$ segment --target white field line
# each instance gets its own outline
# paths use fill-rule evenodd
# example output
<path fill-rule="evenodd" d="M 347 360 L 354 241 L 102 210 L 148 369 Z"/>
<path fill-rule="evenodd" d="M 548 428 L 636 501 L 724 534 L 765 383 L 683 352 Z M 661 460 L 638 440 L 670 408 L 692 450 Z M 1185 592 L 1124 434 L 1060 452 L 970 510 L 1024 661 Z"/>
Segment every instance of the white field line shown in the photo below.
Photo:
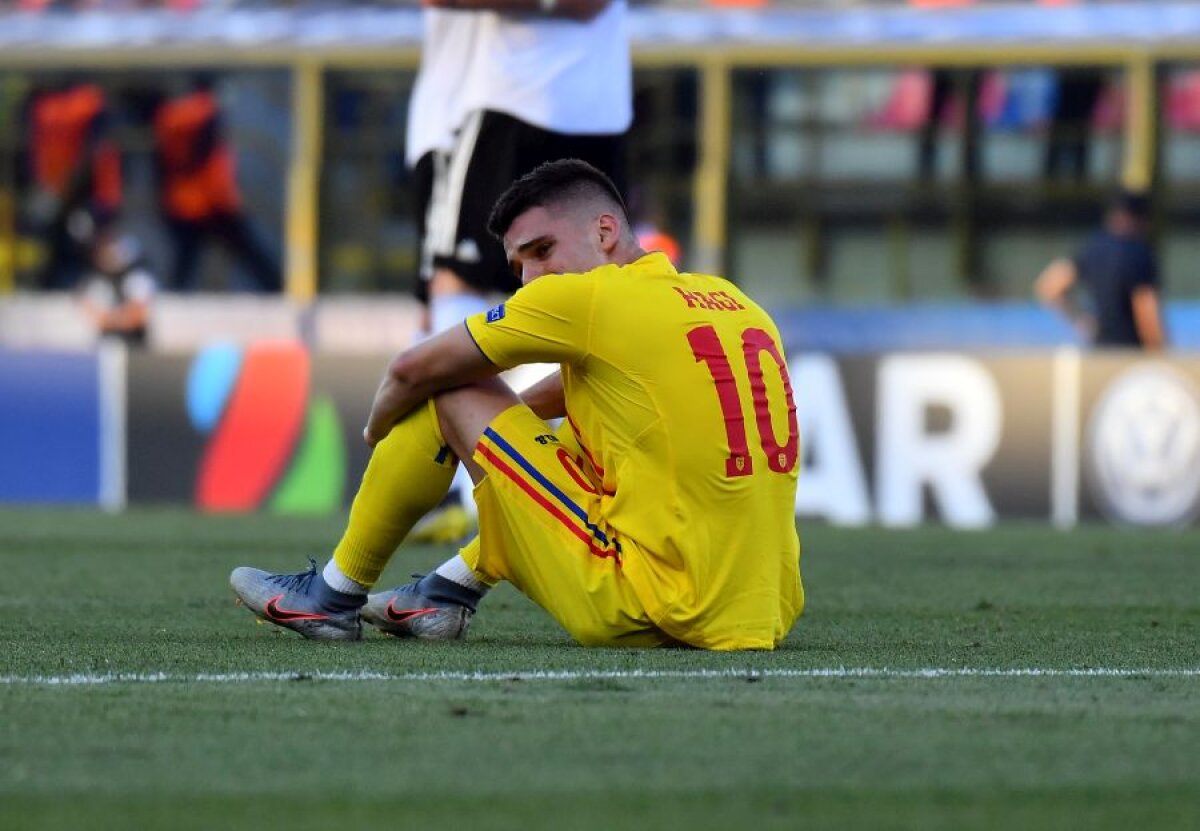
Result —
<path fill-rule="evenodd" d="M 53 675 L 0 675 L 0 685 L 65 686 L 83 686 L 108 684 L 199 683 L 229 684 L 292 681 L 364 682 L 368 681 L 419 682 L 455 681 L 461 682 L 693 679 L 879 679 L 883 680 L 983 678 L 1200 678 L 1200 668 L 1173 669 L 1099 668 L 1057 669 L 1031 668 L 991 669 L 969 668 L 929 668 L 907 669 L 835 667 L 831 668 L 796 669 L 632 670 L 536 670 L 505 672 L 437 672 L 387 673 L 368 671 L 325 672 L 321 671 L 212 673 L 185 674 L 160 672 Z"/>

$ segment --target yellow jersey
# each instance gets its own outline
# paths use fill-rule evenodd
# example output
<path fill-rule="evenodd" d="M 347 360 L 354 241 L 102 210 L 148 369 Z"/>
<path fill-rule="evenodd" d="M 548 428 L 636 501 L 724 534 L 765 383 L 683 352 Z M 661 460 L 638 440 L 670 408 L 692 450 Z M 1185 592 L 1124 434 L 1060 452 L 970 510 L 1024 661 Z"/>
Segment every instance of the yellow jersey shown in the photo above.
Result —
<path fill-rule="evenodd" d="M 732 283 L 713 276 L 678 272 L 664 255 L 652 252 L 625 266 L 607 265 L 583 274 L 545 275 L 525 286 L 501 306 L 466 320 L 468 330 L 485 356 L 501 369 L 535 361 L 560 363 L 569 423 L 585 456 L 585 468 L 600 493 L 600 520 L 619 541 L 623 572 L 655 624 L 672 637 L 696 646 L 713 649 L 774 648 L 787 634 L 804 606 L 794 514 L 800 451 L 797 422 L 788 369 L 778 331 L 770 317 Z"/>

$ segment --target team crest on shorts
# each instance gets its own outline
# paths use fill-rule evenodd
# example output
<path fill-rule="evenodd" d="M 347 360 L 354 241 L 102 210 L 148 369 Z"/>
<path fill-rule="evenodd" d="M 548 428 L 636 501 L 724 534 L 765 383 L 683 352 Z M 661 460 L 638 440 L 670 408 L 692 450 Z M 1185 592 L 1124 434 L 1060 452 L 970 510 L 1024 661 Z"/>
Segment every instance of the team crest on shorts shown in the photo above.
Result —
<path fill-rule="evenodd" d="M 505 304 L 502 303 L 487 312 L 486 319 L 488 323 L 494 323 L 504 318 L 505 314 Z"/>

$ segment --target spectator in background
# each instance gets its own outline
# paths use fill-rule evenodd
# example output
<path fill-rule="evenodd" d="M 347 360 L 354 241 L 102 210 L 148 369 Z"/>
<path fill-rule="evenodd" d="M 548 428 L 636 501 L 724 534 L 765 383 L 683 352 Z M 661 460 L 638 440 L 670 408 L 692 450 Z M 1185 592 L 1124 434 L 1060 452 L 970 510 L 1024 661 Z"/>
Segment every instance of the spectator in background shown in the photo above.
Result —
<path fill-rule="evenodd" d="M 630 189 L 627 199 L 627 204 L 633 223 L 633 230 L 639 246 L 647 252 L 658 251 L 664 254 L 677 269 L 682 268 L 682 248 L 678 240 L 667 230 L 669 226 L 660 203 L 650 197 L 646 189 L 635 187 Z"/>
<path fill-rule="evenodd" d="M 1155 256 L 1146 239 L 1149 211 L 1149 201 L 1144 195 L 1125 192 L 1119 195 L 1108 210 L 1103 228 L 1090 237 L 1073 257 L 1056 259 L 1048 265 L 1037 279 L 1035 292 L 1041 302 L 1064 315 L 1089 342 L 1099 347 L 1124 347 L 1163 348 L 1166 340 L 1161 316 L 1159 275 Z M 1074 301 L 1072 288 L 1083 288 L 1087 303 L 1082 307 Z"/>
<path fill-rule="evenodd" d="M 513 181 L 543 162 L 565 158 L 581 158 L 604 172 L 624 190 L 623 137 L 632 120 L 632 76 L 624 0 L 426 0 L 421 65 L 409 108 L 406 161 L 414 170 L 421 251 L 418 296 L 427 306 L 425 330 L 434 335 L 493 305 L 492 294 L 508 294 L 520 287 L 501 246 L 485 229 L 491 206 Z M 462 510 L 436 514 L 415 535 L 417 539 L 450 541 L 468 533 L 473 509 L 470 478 L 461 470 L 449 503 L 461 503 Z M 510 379 L 518 389 L 538 376 L 536 368 L 522 378 Z"/>
<path fill-rule="evenodd" d="M 78 289 L 82 310 L 94 324 L 101 338 L 114 338 L 133 346 L 142 346 L 146 343 L 152 302 L 157 288 L 157 282 L 147 266 L 137 241 L 129 235 L 111 229 L 102 235 L 93 247 L 92 267 Z"/>
<path fill-rule="evenodd" d="M 1089 163 L 1092 116 L 1104 86 L 1104 74 L 1091 70 L 1065 70 L 1058 73 L 1058 93 L 1055 99 L 1050 120 L 1044 164 L 1044 174 L 1047 179 L 1063 177 L 1079 182 L 1087 178 Z"/>
<path fill-rule="evenodd" d="M 26 102 L 23 122 L 27 127 L 27 163 L 22 167 L 30 190 L 24 220 L 46 245 L 46 260 L 37 277 L 37 284 L 44 289 L 60 290 L 72 288 L 88 264 L 92 247 L 116 219 L 122 201 L 122 177 L 120 153 L 109 135 L 110 119 L 105 93 L 98 85 L 69 77 L 32 92 Z"/>
<path fill-rule="evenodd" d="M 244 264 L 259 291 L 276 292 L 282 288 L 281 267 L 257 237 L 244 210 L 242 198 L 237 185 L 234 153 L 224 135 L 213 76 L 198 73 L 189 81 L 189 89 L 162 102 L 154 116 L 154 126 L 161 206 L 174 245 L 174 262 L 169 281 L 170 289 L 188 291 L 196 289 L 198 264 L 204 245 L 215 239 Z"/>
<path fill-rule="evenodd" d="M 978 178 L 980 167 L 980 147 L 976 136 L 978 121 L 977 104 L 982 82 L 982 73 L 976 69 L 958 69 L 937 68 L 930 71 L 930 83 L 928 113 L 918 133 L 918 175 L 922 181 L 936 180 L 938 168 L 938 145 L 941 131 L 955 102 L 956 93 L 961 100 L 961 113 L 958 127 L 962 149 L 962 176 L 972 181 Z"/>
<path fill-rule="evenodd" d="M 935 69 L 930 72 L 930 85 L 928 114 L 920 129 L 918 141 L 918 170 L 921 180 L 931 180 L 936 178 L 938 153 L 938 140 L 945 113 L 952 99 L 953 85 L 953 72 L 947 69 Z"/>
<path fill-rule="evenodd" d="M 674 267 L 682 267 L 682 250 L 677 240 L 663 228 L 663 224 L 650 221 L 644 221 L 636 224 L 634 230 L 639 246 L 644 250 L 650 252 L 656 251 L 664 254 Z"/>

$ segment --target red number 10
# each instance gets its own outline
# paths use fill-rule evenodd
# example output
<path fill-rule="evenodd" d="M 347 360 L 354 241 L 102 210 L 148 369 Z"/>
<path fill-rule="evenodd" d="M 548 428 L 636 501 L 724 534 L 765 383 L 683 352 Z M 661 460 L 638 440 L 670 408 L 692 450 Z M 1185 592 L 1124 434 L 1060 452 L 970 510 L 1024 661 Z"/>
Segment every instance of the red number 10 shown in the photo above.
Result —
<path fill-rule="evenodd" d="M 775 472 L 786 473 L 794 469 L 798 458 L 799 434 L 790 376 L 785 362 L 770 335 L 762 329 L 748 328 L 742 332 L 742 349 L 751 391 L 756 424 L 769 469 Z M 743 410 L 732 368 L 714 327 L 707 325 L 688 330 L 687 336 L 695 359 L 706 364 L 714 383 L 725 426 L 730 453 L 726 460 L 726 475 L 731 477 L 750 475 L 753 471 Z M 788 436 L 783 444 L 779 444 L 774 433 L 760 356 L 765 352 L 772 358 L 782 380 L 788 411 Z"/>

